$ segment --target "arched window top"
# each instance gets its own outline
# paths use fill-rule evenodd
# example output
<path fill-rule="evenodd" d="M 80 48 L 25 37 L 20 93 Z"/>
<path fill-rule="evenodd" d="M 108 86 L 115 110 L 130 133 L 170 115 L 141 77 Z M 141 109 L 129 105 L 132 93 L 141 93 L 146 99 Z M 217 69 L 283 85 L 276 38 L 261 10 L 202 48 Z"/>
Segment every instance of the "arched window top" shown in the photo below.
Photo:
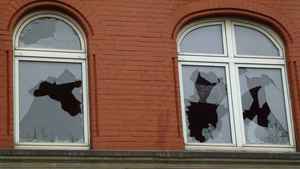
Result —
<path fill-rule="evenodd" d="M 234 24 L 234 30 L 236 49 L 236 54 L 239 55 L 245 55 L 266 56 L 281 56 L 281 51 L 279 45 L 272 36 L 271 34 L 256 26 L 243 24 Z"/>
<path fill-rule="evenodd" d="M 223 29 L 222 24 L 206 24 L 202 25 L 196 26 L 190 28 L 183 36 L 180 42 L 180 52 L 187 53 L 202 53 L 219 54 L 223 54 L 224 52 L 222 30 Z"/>
<path fill-rule="evenodd" d="M 270 58 L 282 58 L 284 53 L 283 49 L 283 44 L 277 34 L 267 27 L 259 24 L 246 21 L 242 21 L 235 19 L 219 19 L 215 20 L 209 20 L 198 22 L 196 22 L 186 26 L 179 34 L 177 41 L 178 47 L 178 53 L 182 55 L 190 55 L 219 56 L 223 56 L 227 57 L 231 55 L 235 57 L 247 57 Z M 228 44 L 229 41 L 232 44 Z"/>
<path fill-rule="evenodd" d="M 15 45 L 16 49 L 48 50 L 79 51 L 84 51 L 85 46 L 83 34 L 77 25 L 69 18 L 60 14 L 54 13 L 44 13 L 36 13 L 25 18 L 21 23 L 17 31 Z"/>

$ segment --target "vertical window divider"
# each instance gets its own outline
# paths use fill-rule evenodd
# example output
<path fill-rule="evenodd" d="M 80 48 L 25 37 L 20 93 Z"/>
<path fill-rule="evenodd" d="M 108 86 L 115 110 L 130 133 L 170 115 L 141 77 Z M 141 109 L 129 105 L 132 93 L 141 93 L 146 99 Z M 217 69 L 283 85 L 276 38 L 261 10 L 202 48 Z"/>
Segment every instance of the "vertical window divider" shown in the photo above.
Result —
<path fill-rule="evenodd" d="M 241 92 L 240 83 L 234 83 L 235 87 L 235 92 L 234 92 L 236 100 L 234 103 L 236 108 L 235 111 L 235 115 L 238 120 L 236 120 L 237 125 L 237 129 L 238 127 L 240 129 L 238 133 L 239 133 L 239 137 L 236 138 L 240 141 L 239 142 L 238 146 L 241 147 L 245 145 L 246 143 L 245 132 L 243 116 L 242 101 L 242 96 Z M 234 81 L 238 82 L 240 81 L 239 79 L 238 66 L 239 68 L 238 64 L 235 63 L 232 68 L 234 73 Z"/>
<path fill-rule="evenodd" d="M 15 138 L 14 136 L 15 143 L 19 143 L 19 113 L 15 113 L 19 111 L 19 104 L 20 100 L 19 93 L 19 59 L 18 57 L 14 57 L 14 68 L 13 70 L 14 82 L 13 84 L 14 90 L 13 94 L 15 99 L 14 100 L 14 126 Z"/>
<path fill-rule="evenodd" d="M 241 147 L 242 146 L 244 141 L 243 138 L 243 132 L 240 131 L 242 130 L 237 130 L 237 128 L 241 128 L 242 126 L 242 124 L 240 122 L 242 118 L 239 114 L 241 113 L 239 113 L 241 109 L 239 108 L 240 106 L 239 99 L 237 94 L 239 91 L 238 92 L 238 87 L 236 83 L 233 82 L 236 82 L 238 80 L 236 75 L 235 64 L 237 64 L 233 62 L 229 62 L 229 79 L 234 79 L 227 85 L 231 85 L 232 91 L 231 90 L 232 103 L 231 103 L 233 108 L 232 117 L 233 122 L 232 122 L 234 130 L 235 130 L 235 138 L 237 147 Z M 231 28 L 232 26 L 232 22 L 229 20 L 225 20 L 225 25 L 226 37 L 228 52 L 228 56 L 230 59 L 234 58 L 234 48 L 235 50 L 234 43 L 234 36 Z"/>
<path fill-rule="evenodd" d="M 231 72 L 230 67 L 232 65 L 225 63 L 224 62 L 226 71 L 227 90 L 226 90 L 228 94 L 228 101 L 230 117 L 231 134 L 232 140 L 232 144 L 234 145 L 238 145 L 239 142 L 238 141 L 236 138 L 237 138 L 235 119 L 234 108 L 233 101 L 234 103 L 234 96 L 232 94 L 234 90 L 232 86 L 232 81 L 231 83 L 230 76 Z"/>

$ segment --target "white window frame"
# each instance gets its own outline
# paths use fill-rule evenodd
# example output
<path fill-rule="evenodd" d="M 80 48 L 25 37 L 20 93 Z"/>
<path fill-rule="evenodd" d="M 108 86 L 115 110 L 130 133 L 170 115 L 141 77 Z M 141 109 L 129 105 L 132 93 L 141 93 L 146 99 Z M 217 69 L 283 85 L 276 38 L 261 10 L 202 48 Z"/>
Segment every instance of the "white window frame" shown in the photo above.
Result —
<path fill-rule="evenodd" d="M 88 84 L 88 76 L 86 44 L 86 38 L 84 33 L 79 26 L 74 20 L 67 16 L 57 12 L 49 11 L 44 11 L 40 12 L 33 13 L 25 17 L 20 21 L 15 30 L 13 38 L 14 52 L 14 73 L 13 71 L 14 79 L 14 127 L 15 135 L 14 139 L 15 143 L 15 148 L 20 149 L 59 149 L 82 150 L 89 149 L 90 138 L 89 133 L 89 123 Z M 76 63 L 81 64 L 82 80 L 82 89 L 83 93 L 82 96 L 83 112 L 84 138 L 84 143 L 46 143 L 20 142 L 19 133 L 19 105 L 20 101 L 19 92 L 19 63 L 22 61 L 42 62 L 61 63 Z M 81 50 L 46 49 L 44 48 L 18 48 L 20 34 L 23 29 L 27 24 L 36 19 L 43 18 L 45 17 L 53 17 L 61 20 L 70 25 L 77 33 L 80 38 L 81 46 Z"/>
<path fill-rule="evenodd" d="M 219 19 L 213 19 L 196 22 L 186 26 L 179 32 L 177 40 L 179 81 L 180 87 L 182 123 L 185 147 L 189 150 L 199 150 L 246 151 L 295 151 L 295 139 L 291 104 L 290 93 L 288 87 L 287 70 L 284 58 L 284 46 L 279 36 L 268 27 L 264 25 L 259 24 L 248 21 L 231 18 L 221 18 Z M 226 71 L 228 99 L 229 103 L 230 115 L 234 115 L 230 119 L 232 140 L 232 144 L 229 145 L 216 143 L 189 143 L 187 139 L 187 131 L 185 105 L 184 101 L 183 78 L 182 69 L 183 65 L 217 66 L 226 65 L 228 70 Z M 282 81 L 284 94 L 286 115 L 289 130 L 289 139 L 290 143 L 289 145 L 267 144 L 246 144 L 244 130 L 244 123 L 242 115 L 242 108 L 238 68 L 240 67 L 255 68 L 276 68 L 281 70 Z M 225 44 L 224 48 L 227 48 L 227 56 L 222 57 L 215 55 L 192 53 L 194 54 L 182 53 L 180 51 L 180 43 L 184 36 L 196 25 L 197 29 L 203 25 L 221 23 L 219 22 L 224 22 L 223 36 L 225 35 Z M 241 55 L 237 55 L 234 33 L 234 25 L 240 25 L 252 28 L 261 32 L 269 38 L 279 49 L 280 56 L 263 56 Z"/>

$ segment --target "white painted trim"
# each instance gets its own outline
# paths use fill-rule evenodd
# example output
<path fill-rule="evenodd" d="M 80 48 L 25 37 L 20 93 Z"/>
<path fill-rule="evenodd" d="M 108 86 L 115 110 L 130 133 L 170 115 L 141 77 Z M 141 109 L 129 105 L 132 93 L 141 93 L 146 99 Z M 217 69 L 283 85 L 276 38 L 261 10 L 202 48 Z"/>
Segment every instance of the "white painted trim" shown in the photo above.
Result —
<path fill-rule="evenodd" d="M 233 81 L 235 81 L 235 83 L 233 83 L 235 90 L 233 94 L 235 98 L 234 104 L 235 108 L 235 113 L 234 111 L 236 121 L 235 122 L 237 129 L 238 134 L 239 134 L 237 138 L 238 142 L 238 147 L 240 148 L 244 146 L 246 141 L 245 136 L 244 125 L 243 114 L 240 112 L 243 112 L 242 105 L 242 103 L 240 91 L 240 85 L 238 82 L 240 81 L 238 71 L 235 63 L 231 63 L 231 70 Z"/>
<path fill-rule="evenodd" d="M 29 57 L 30 56 L 26 57 L 17 57 L 16 55 L 15 60 L 18 61 L 31 61 L 35 62 L 33 61 L 42 62 L 51 62 L 66 63 L 82 63 L 86 60 L 80 59 L 74 59 L 64 58 L 66 59 L 58 58 L 45 58 Z"/>
<path fill-rule="evenodd" d="M 234 56 L 230 55 L 229 56 L 231 57 L 221 57 L 204 56 L 200 56 L 182 55 L 178 55 L 178 61 L 182 61 L 197 62 L 209 62 L 226 63 L 230 63 L 228 62 L 237 63 L 247 63 L 258 64 L 262 64 L 266 65 L 267 64 L 274 65 L 279 64 L 277 65 L 285 64 L 285 61 L 282 59 L 274 59 L 256 58 L 235 58 L 237 57 L 231 58 Z"/>
<path fill-rule="evenodd" d="M 19 143 L 19 101 L 19 72 L 19 63 L 16 58 L 14 58 L 14 62 L 13 77 L 13 92 L 14 100 L 13 104 L 14 110 L 14 138 L 15 144 L 18 143 Z"/>
<path fill-rule="evenodd" d="M 89 103 L 89 98 L 88 81 L 88 76 L 87 61 L 85 60 L 82 64 L 82 80 L 83 94 L 82 92 L 83 100 L 83 104 L 84 122 L 84 144 L 88 146 L 90 142 L 90 133 L 89 135 L 90 127 L 90 123 Z"/>
<path fill-rule="evenodd" d="M 14 50 L 14 55 L 17 57 L 31 57 L 44 58 L 42 57 L 49 58 L 62 58 L 79 59 L 84 59 L 86 58 L 86 54 L 85 53 L 67 52 L 49 51 L 37 51 L 19 50 Z"/>
<path fill-rule="evenodd" d="M 185 113 L 184 96 L 183 84 L 182 80 L 183 78 L 182 73 L 182 69 L 181 62 L 178 62 L 178 67 L 179 79 L 179 83 L 180 97 L 181 113 L 181 117 L 182 123 L 181 121 L 183 132 L 184 143 L 186 144 L 188 143 L 187 140 L 187 133 L 186 128 L 187 130 L 186 117 Z"/>
<path fill-rule="evenodd" d="M 232 143 L 236 145 L 238 144 L 237 140 L 236 139 L 236 132 L 234 114 L 234 108 L 232 102 L 233 104 L 232 92 L 233 92 L 231 84 L 232 84 L 230 77 L 230 68 L 228 64 L 227 63 L 225 68 L 226 78 L 226 86 L 225 84 L 227 91 L 226 91 L 227 93 L 228 103 L 230 118 L 231 135 Z"/>
<path fill-rule="evenodd" d="M 234 59 L 235 59 L 231 51 L 232 51 L 233 47 L 232 40 L 231 41 L 232 34 L 231 30 L 227 28 L 230 28 L 230 21 L 228 20 L 225 21 L 227 38 L 226 40 L 228 41 L 227 45 L 229 53 L 228 51 L 229 58 L 226 62 L 229 66 L 229 74 L 228 79 L 230 79 L 228 85 L 228 87 L 232 88 L 231 92 L 227 94 L 230 95 L 232 99 L 230 103 L 228 103 L 232 105 L 232 111 L 231 113 L 233 121 L 232 127 L 234 128 L 234 134 L 236 142 L 236 146 L 239 147 L 241 146 L 241 138 L 242 136 L 238 129 L 239 129 L 239 118 L 240 117 L 236 116 L 238 109 L 237 111 L 237 106 L 238 100 L 235 94 L 234 95 L 236 88 L 236 80 L 234 74 L 233 65 L 238 61 L 230 61 Z"/>
<path fill-rule="evenodd" d="M 210 56 L 223 58 L 228 56 L 225 55 L 223 54 L 213 54 L 209 53 L 211 54 L 199 53 L 197 53 L 183 52 L 178 53 L 181 55 L 194 56 Z"/>
<path fill-rule="evenodd" d="M 289 85 L 288 77 L 287 72 L 287 65 L 284 65 L 284 66 L 281 73 L 282 73 L 283 87 L 284 91 L 284 95 L 286 104 L 287 118 L 290 137 L 290 142 L 292 146 L 296 146 L 296 141 L 295 132 L 294 134 L 295 128 L 293 122 L 294 117 L 293 119 L 292 105 L 291 101 L 292 99 L 290 94 Z"/>

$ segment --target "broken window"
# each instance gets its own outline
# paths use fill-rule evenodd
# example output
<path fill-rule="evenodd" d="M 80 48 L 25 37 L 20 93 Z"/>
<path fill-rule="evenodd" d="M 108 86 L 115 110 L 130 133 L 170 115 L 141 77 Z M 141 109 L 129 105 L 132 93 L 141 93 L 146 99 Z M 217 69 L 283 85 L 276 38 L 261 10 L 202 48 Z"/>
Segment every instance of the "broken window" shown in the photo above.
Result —
<path fill-rule="evenodd" d="M 211 145 L 217 146 L 221 146 L 250 148 L 254 146 L 262 148 L 271 147 L 293 150 L 295 149 L 295 142 L 293 136 L 293 129 L 289 99 L 288 87 L 286 76 L 283 45 L 278 35 L 267 27 L 254 23 L 231 19 L 217 19 L 194 23 L 188 25 L 179 33 L 178 42 L 178 54 L 180 78 L 180 85 L 182 112 L 184 139 L 187 146 L 192 148 Z"/>
<path fill-rule="evenodd" d="M 86 54 L 83 49 L 84 45 L 81 40 L 83 37 L 78 28 L 72 24 L 72 20 L 67 17 L 60 14 L 52 13 L 37 13 L 25 20 L 19 26 L 17 34 L 17 48 L 14 52 L 15 56 L 15 91 L 15 95 L 16 133 L 15 141 L 18 146 L 48 146 L 48 148 L 52 146 L 68 146 L 85 148 L 88 144 L 87 112 L 86 81 Z"/>
<path fill-rule="evenodd" d="M 187 114 L 186 122 L 188 130 L 188 138 L 190 142 L 213 143 L 232 143 L 230 117 L 226 85 L 225 67 L 197 66 L 193 66 L 185 65 L 182 70 L 185 75 L 183 83 L 183 87 L 185 96 L 184 97 L 186 116 Z"/>
<path fill-rule="evenodd" d="M 250 144 L 288 144 L 289 142 L 288 125 L 287 121 L 284 95 L 281 73 L 281 69 L 245 68 L 239 68 L 239 73 L 242 98 L 243 115 L 245 132 L 246 142 Z"/>
<path fill-rule="evenodd" d="M 19 61 L 19 80 L 20 106 L 19 110 L 20 138 L 20 142 L 53 142 L 57 143 L 61 142 L 82 143 L 84 142 L 84 123 L 82 97 L 82 69 L 81 64 L 63 63 L 47 63 L 39 62 Z"/>

